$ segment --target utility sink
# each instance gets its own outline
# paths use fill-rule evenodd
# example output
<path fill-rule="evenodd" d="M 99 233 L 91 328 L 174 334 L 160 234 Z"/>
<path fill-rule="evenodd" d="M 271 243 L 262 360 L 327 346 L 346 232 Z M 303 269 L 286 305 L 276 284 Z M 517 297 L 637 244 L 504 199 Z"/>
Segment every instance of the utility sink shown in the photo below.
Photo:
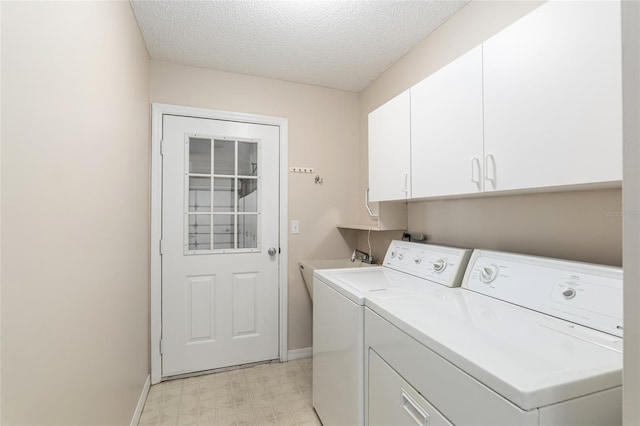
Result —
<path fill-rule="evenodd" d="M 375 264 L 370 264 L 357 260 L 353 262 L 349 259 L 322 259 L 318 260 L 302 260 L 298 262 L 301 273 L 307 289 L 312 300 L 313 300 L 313 272 L 317 269 L 328 269 L 349 268 L 362 267 L 379 266 Z"/>

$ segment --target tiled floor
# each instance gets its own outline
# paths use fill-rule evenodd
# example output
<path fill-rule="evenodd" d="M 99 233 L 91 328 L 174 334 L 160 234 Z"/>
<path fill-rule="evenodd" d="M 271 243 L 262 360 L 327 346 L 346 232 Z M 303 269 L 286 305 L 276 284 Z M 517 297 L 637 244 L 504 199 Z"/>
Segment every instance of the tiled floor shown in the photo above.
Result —
<path fill-rule="evenodd" d="M 141 417 L 139 425 L 306 425 L 321 425 L 312 407 L 311 397 L 312 363 L 311 357 L 282 363 L 264 364 L 248 368 L 165 382 L 152 386 Z"/>

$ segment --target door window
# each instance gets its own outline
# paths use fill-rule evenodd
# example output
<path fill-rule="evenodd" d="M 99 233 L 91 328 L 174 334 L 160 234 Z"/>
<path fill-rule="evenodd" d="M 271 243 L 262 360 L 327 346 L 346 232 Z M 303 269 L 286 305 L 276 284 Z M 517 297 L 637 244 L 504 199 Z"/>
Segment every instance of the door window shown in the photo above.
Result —
<path fill-rule="evenodd" d="M 260 188 L 259 163 L 260 140 L 236 140 L 225 138 L 194 136 L 188 136 L 186 141 L 185 156 L 185 194 L 188 194 L 185 201 L 185 254 L 201 254 L 260 251 L 259 229 L 260 225 L 260 210 L 258 193 Z"/>

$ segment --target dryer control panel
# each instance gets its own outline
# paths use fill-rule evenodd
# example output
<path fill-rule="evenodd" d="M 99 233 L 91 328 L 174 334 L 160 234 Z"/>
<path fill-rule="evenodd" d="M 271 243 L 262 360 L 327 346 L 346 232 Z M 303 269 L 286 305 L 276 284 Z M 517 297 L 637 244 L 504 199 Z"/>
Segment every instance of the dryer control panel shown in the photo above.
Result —
<path fill-rule="evenodd" d="M 467 289 L 530 309 L 621 337 L 623 333 L 622 323 L 623 285 L 621 268 L 609 266 L 484 250 L 474 250 L 464 278 L 463 287 Z"/>
<path fill-rule="evenodd" d="M 471 250 L 434 245 L 394 240 L 390 244 L 384 260 L 383 266 L 450 287 L 460 286 L 469 259 L 471 254 Z"/>

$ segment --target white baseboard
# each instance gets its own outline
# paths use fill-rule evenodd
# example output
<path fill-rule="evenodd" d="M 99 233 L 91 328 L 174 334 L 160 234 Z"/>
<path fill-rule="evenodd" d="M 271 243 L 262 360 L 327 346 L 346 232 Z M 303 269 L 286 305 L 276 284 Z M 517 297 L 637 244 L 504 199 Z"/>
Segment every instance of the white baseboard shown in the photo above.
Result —
<path fill-rule="evenodd" d="M 139 423 L 143 409 L 145 403 L 150 389 L 151 383 L 151 379 L 150 375 L 148 375 L 144 384 L 140 397 L 131 421 L 131 426 L 137 426 Z"/>
<path fill-rule="evenodd" d="M 291 350 L 288 350 L 288 361 L 297 359 L 308 358 L 312 356 L 312 347 L 309 347 L 305 348 Z"/>

